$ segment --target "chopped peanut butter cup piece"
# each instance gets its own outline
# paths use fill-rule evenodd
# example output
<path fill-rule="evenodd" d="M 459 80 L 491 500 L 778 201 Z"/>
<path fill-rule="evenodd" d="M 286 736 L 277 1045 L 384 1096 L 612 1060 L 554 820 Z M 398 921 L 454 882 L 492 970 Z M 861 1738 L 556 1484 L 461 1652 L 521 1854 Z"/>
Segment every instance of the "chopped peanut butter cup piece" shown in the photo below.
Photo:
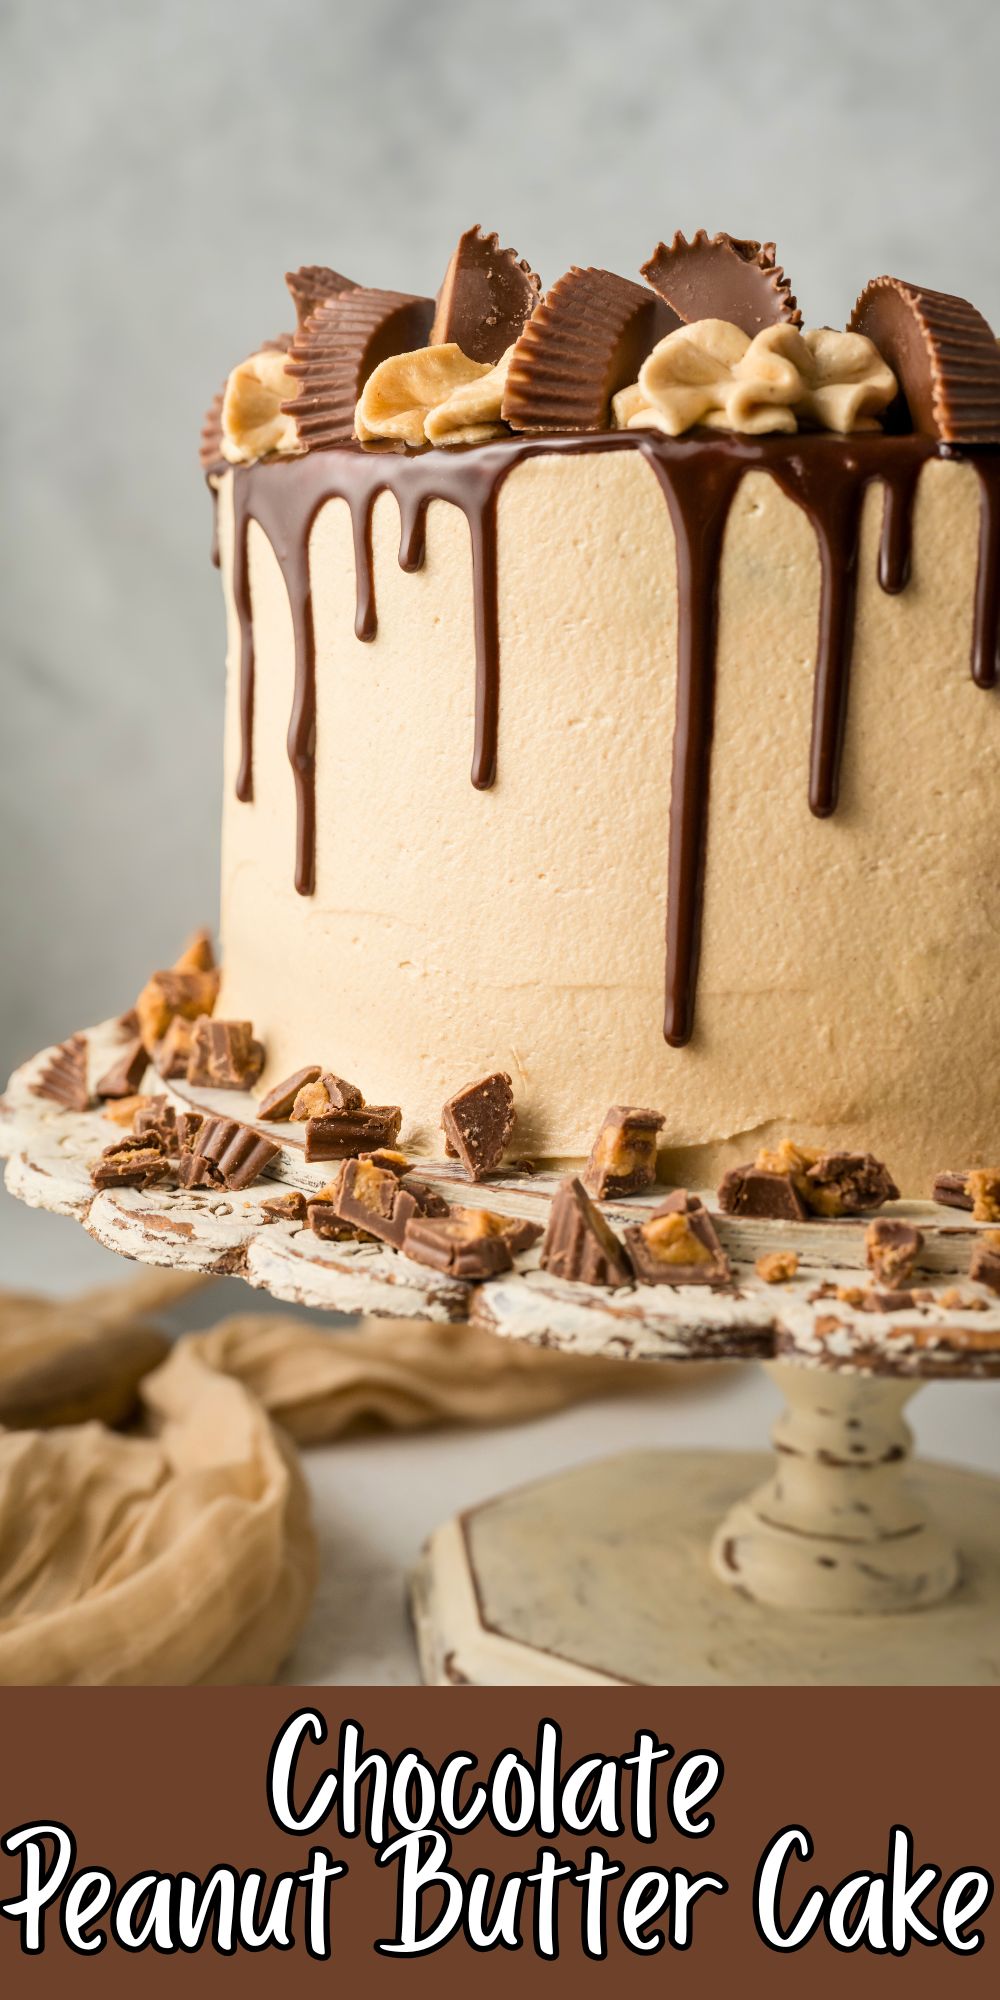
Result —
<path fill-rule="evenodd" d="M 324 1117 L 332 1113 L 351 1112 L 364 1108 L 365 1100 L 359 1088 L 330 1073 L 323 1073 L 303 1083 L 295 1097 L 290 1114 L 292 1122 L 303 1122 L 311 1118 Z"/>
<path fill-rule="evenodd" d="M 303 1067 L 266 1092 L 257 1105 L 258 1116 L 265 1122 L 285 1122 L 290 1119 L 296 1098 L 304 1086 L 316 1080 L 321 1074 L 321 1066 L 317 1064 Z"/>
<path fill-rule="evenodd" d="M 182 1160 L 182 1184 L 193 1187 L 223 1184 L 231 1191 L 240 1191 L 258 1179 L 280 1152 L 280 1148 L 251 1127 L 226 1117 L 206 1117 L 198 1129 L 192 1149 Z"/>
<path fill-rule="evenodd" d="M 199 928 L 189 937 L 183 950 L 174 963 L 174 970 L 184 972 L 210 972 L 216 970 L 216 962 L 211 932 L 206 928 Z"/>
<path fill-rule="evenodd" d="M 372 1164 L 401 1178 L 409 1172 L 411 1163 L 405 1154 L 391 1147 L 380 1147 L 359 1156 L 360 1158 L 370 1160 Z"/>
<path fill-rule="evenodd" d="M 973 1280 L 984 1284 L 994 1292 L 1000 1293 L 1000 1236 L 990 1232 L 973 1250 L 970 1261 L 969 1274 Z"/>
<path fill-rule="evenodd" d="M 973 1206 L 973 1199 L 968 1190 L 968 1173 L 945 1172 L 936 1176 L 933 1184 L 932 1199 L 937 1203 L 971 1213 Z"/>
<path fill-rule="evenodd" d="M 636 1278 L 640 1283 L 677 1285 L 722 1284 L 731 1280 L 731 1265 L 722 1248 L 711 1217 L 700 1198 L 677 1189 L 642 1224 L 629 1226 L 625 1231 L 625 1240 Z"/>
<path fill-rule="evenodd" d="M 491 1211 L 457 1206 L 451 1212 L 461 1220 L 474 1219 L 475 1229 L 481 1234 L 503 1236 L 513 1255 L 517 1255 L 532 1247 L 545 1233 L 543 1226 L 524 1218 L 500 1215 Z"/>
<path fill-rule="evenodd" d="M 973 1218 L 977 1221 L 995 1223 L 1000 1221 L 1000 1168 L 971 1169 L 966 1178 L 967 1193 L 971 1200 Z"/>
<path fill-rule="evenodd" d="M 897 378 L 901 393 L 886 415 L 889 429 L 913 429 L 922 434 L 953 443 L 1000 442 L 1000 350 L 986 319 L 966 300 L 885 275 L 870 281 L 857 300 L 848 327 L 869 337 Z"/>
<path fill-rule="evenodd" d="M 222 1089 L 250 1090 L 260 1076 L 265 1056 L 263 1045 L 253 1038 L 252 1025 L 249 1021 L 221 1021 L 205 1016 L 196 1021 L 192 1031 L 190 1052 L 187 1069 L 187 1080 L 191 1085 Z"/>
<path fill-rule="evenodd" d="M 337 1181 L 332 1184 L 332 1209 L 340 1221 L 375 1237 L 396 1249 L 402 1248 L 407 1224 L 419 1214 L 418 1202 L 394 1174 L 357 1158 L 351 1158 L 345 1164 Z"/>
<path fill-rule="evenodd" d="M 401 1108 L 397 1106 L 369 1106 L 355 1112 L 338 1112 L 306 1120 L 305 1155 L 307 1161 L 354 1158 L 363 1152 L 370 1153 L 383 1146 L 393 1147 L 398 1136 L 402 1120 Z"/>
<path fill-rule="evenodd" d="M 663 1116 L 652 1110 L 636 1107 L 615 1105 L 608 1110 L 599 1131 L 582 1177 L 583 1184 L 588 1194 L 597 1199 L 623 1196 L 641 1191 L 655 1183 L 657 1137 L 665 1122 Z"/>
<path fill-rule="evenodd" d="M 139 1093 L 120 1099 L 109 1099 L 102 1106 L 102 1114 L 104 1118 L 125 1130 L 134 1130 L 134 1120 L 137 1113 L 152 1100 L 145 1094 Z"/>
<path fill-rule="evenodd" d="M 554 1199 L 541 1251 L 541 1267 L 557 1278 L 588 1285 L 612 1288 L 632 1284 L 632 1271 L 628 1252 L 590 1199 L 580 1179 L 572 1176 L 562 1184 Z"/>
<path fill-rule="evenodd" d="M 225 395 L 225 383 L 213 397 L 203 419 L 199 442 L 199 462 L 206 473 L 216 468 L 225 469 L 225 462 L 222 447 L 222 411 Z"/>
<path fill-rule="evenodd" d="M 500 247 L 497 234 L 484 235 L 478 225 L 464 232 L 452 255 L 437 300 L 428 345 L 454 342 L 469 359 L 495 365 L 518 336 L 538 304 L 542 292 L 539 278 L 514 250 Z"/>
<path fill-rule="evenodd" d="M 756 1219 L 801 1222 L 809 1219 L 809 1211 L 790 1171 L 779 1172 L 749 1164 L 728 1170 L 724 1175 L 717 1192 L 720 1209 L 725 1213 Z"/>
<path fill-rule="evenodd" d="M 49 1100 L 75 1112 L 83 1112 L 91 1108 L 94 1100 L 88 1086 L 87 1040 L 83 1034 L 74 1034 L 56 1048 L 38 1077 L 30 1086 L 33 1095 Z"/>
<path fill-rule="evenodd" d="M 421 1215 L 410 1220 L 406 1226 L 403 1246 L 405 1253 L 415 1261 L 469 1282 L 480 1282 L 512 1267 L 513 1258 L 510 1243 L 503 1234 L 494 1232 L 484 1225 L 487 1219 L 478 1211 L 463 1210 L 443 1218 Z"/>
<path fill-rule="evenodd" d="M 925 1239 L 920 1230 L 906 1223 L 880 1218 L 870 1224 L 865 1234 L 866 1261 L 878 1286 L 899 1290 L 909 1285 Z"/>
<path fill-rule="evenodd" d="M 281 407 L 294 417 L 300 442 L 306 450 L 349 441 L 354 437 L 355 410 L 365 384 L 375 368 L 391 355 L 409 352 L 426 344 L 434 311 L 434 301 L 396 292 L 356 287 L 318 305 L 297 333 L 289 355 L 289 372 L 301 380 L 300 394 Z"/>
<path fill-rule="evenodd" d="M 172 1020 L 178 1015 L 190 1022 L 213 1012 L 218 992 L 219 976 L 215 970 L 180 970 L 172 969 L 155 972 L 145 986 L 136 1003 L 139 1035 L 150 1054 L 166 1034 Z"/>
<path fill-rule="evenodd" d="M 186 1078 L 192 1050 L 193 1024 L 180 1016 L 175 1016 L 162 1039 L 155 1046 L 153 1052 L 153 1063 L 160 1077 L 166 1080 L 182 1077 Z"/>
<path fill-rule="evenodd" d="M 757 1257 L 754 1268 L 756 1275 L 769 1285 L 789 1282 L 796 1276 L 799 1266 L 798 1254 L 791 1250 L 779 1250 Z"/>
<path fill-rule="evenodd" d="M 609 425 L 612 398 L 618 390 L 636 381 L 640 366 L 657 341 L 675 326 L 675 317 L 645 288 L 603 269 L 573 267 L 546 294 L 519 337 L 509 367 L 501 415 L 515 430 L 532 433 L 603 430 Z"/>
<path fill-rule="evenodd" d="M 136 1038 L 126 1046 L 110 1069 L 102 1076 L 95 1086 L 95 1094 L 102 1099 L 124 1099 L 135 1094 L 148 1066 L 148 1056 L 140 1039 Z"/>
<path fill-rule="evenodd" d="M 442 1109 L 441 1122 L 446 1140 L 472 1180 L 480 1180 L 499 1165 L 513 1133 L 516 1116 L 510 1075 L 504 1072 L 493 1072 L 462 1089 L 446 1102 Z"/>
<path fill-rule="evenodd" d="M 317 307 L 349 291 L 356 289 L 354 283 L 329 267 L 315 265 L 302 267 L 286 274 L 285 281 L 296 308 L 297 324 L 301 329 Z"/>
<path fill-rule="evenodd" d="M 752 339 L 763 327 L 784 322 L 799 326 L 802 318 L 783 270 L 775 264 L 775 245 L 735 238 L 722 231 L 711 238 L 701 229 L 689 242 L 679 230 L 668 245 L 661 242 L 642 268 L 642 275 L 669 307 L 678 325 L 710 318 L 734 324 Z"/>
<path fill-rule="evenodd" d="M 299 1190 L 288 1190 L 265 1200 L 261 1204 L 262 1213 L 272 1220 L 282 1220 L 298 1222 L 305 1222 L 307 1213 L 307 1197 Z"/>
<path fill-rule="evenodd" d="M 125 1136 L 104 1150 L 99 1158 L 90 1165 L 90 1181 L 98 1190 L 116 1187 L 144 1188 L 164 1178 L 170 1170 L 169 1160 L 158 1137 L 151 1132 L 140 1136 Z"/>
<path fill-rule="evenodd" d="M 819 1155 L 805 1171 L 805 1198 L 815 1212 L 828 1216 L 853 1215 L 880 1207 L 884 1202 L 899 1199 L 899 1191 L 885 1165 L 870 1154 L 831 1153 Z"/>

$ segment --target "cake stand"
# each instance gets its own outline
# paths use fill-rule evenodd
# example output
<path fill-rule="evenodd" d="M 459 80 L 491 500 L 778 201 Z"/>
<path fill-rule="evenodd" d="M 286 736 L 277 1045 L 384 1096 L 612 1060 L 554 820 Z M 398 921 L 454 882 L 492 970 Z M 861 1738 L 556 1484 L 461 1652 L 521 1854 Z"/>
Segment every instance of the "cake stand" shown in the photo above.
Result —
<path fill-rule="evenodd" d="M 774 1430 L 775 1453 L 634 1452 L 542 1480 L 454 1518 L 430 1539 L 413 1582 L 413 1606 L 425 1681 L 437 1685 L 1000 1684 L 1000 1480 L 948 1466 L 913 1463 L 904 1405 L 926 1379 L 1000 1378 L 1000 1299 L 965 1276 L 979 1224 L 935 1204 L 894 1203 L 886 1212 L 917 1223 L 925 1235 L 920 1282 L 961 1292 L 962 1307 L 926 1303 L 898 1313 L 868 1313 L 840 1295 L 864 1282 L 864 1222 L 846 1220 L 786 1224 L 717 1217 L 735 1281 L 723 1291 L 643 1285 L 607 1293 L 555 1280 L 540 1269 L 537 1250 L 519 1259 L 517 1270 L 475 1287 L 435 1274 L 382 1245 L 322 1242 L 301 1225 L 268 1219 L 262 1205 L 274 1184 L 240 1194 L 155 1187 L 94 1192 L 87 1165 L 115 1133 L 98 1110 L 71 1112 L 33 1092 L 53 1052 L 47 1049 L 15 1073 L 0 1104 L 0 1140 L 9 1191 L 30 1205 L 72 1217 L 111 1250 L 148 1263 L 240 1277 L 280 1299 L 336 1312 L 472 1322 L 500 1337 L 591 1356 L 677 1361 L 756 1360 L 779 1382 L 787 1402 Z M 559 1176 L 511 1170 L 471 1188 L 454 1162 L 420 1163 L 421 1176 L 466 1203 L 544 1221 Z M 295 1126 L 268 1127 L 281 1146 L 272 1179 L 308 1190 L 322 1186 L 329 1169 L 305 1161 Z M 258 1123 L 250 1096 L 158 1084 L 179 1102 Z M 84 1033 L 90 1078 L 110 1067 L 124 1032 L 112 1021 Z M 784 1286 L 763 1283 L 753 1266 L 764 1251 L 795 1247 L 799 1274 Z M 613 1223 L 637 1220 L 663 1196 L 658 1190 L 604 1207 Z"/>

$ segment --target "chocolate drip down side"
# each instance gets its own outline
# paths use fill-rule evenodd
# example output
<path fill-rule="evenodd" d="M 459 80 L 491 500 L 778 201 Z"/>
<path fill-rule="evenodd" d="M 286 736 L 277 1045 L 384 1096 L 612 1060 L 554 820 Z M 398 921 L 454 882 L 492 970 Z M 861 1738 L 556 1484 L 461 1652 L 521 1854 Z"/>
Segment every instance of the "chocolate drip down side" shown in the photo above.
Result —
<path fill-rule="evenodd" d="M 877 575 L 883 591 L 898 594 L 909 579 L 914 501 L 921 469 L 931 456 L 967 457 L 975 463 L 981 490 L 980 543 L 971 671 L 978 687 L 995 686 L 1000 618 L 1000 453 L 944 446 L 924 436 L 745 436 L 696 432 L 677 440 L 638 430 L 595 434 L 516 437 L 472 448 L 410 452 L 350 445 L 235 469 L 233 586 L 240 636 L 240 755 L 237 796 L 253 799 L 254 648 L 248 541 L 250 521 L 257 522 L 274 552 L 288 592 L 295 643 L 295 690 L 287 739 L 298 801 L 295 887 L 304 896 L 315 889 L 315 646 L 308 553 L 312 524 L 327 501 L 342 498 L 350 508 L 356 570 L 356 637 L 370 643 L 379 629 L 372 554 L 373 510 L 380 493 L 392 492 L 400 512 L 399 566 L 410 573 L 423 567 L 428 505 L 439 499 L 464 513 L 470 534 L 475 638 L 475 722 L 471 778 L 476 789 L 491 788 L 497 774 L 500 713 L 497 505 L 502 482 L 528 457 L 629 450 L 641 452 L 657 478 L 673 525 L 678 581 L 677 691 L 670 799 L 664 1033 L 671 1046 L 684 1046 L 693 1034 L 707 846 L 715 681 L 718 585 L 726 521 L 745 472 L 766 471 L 808 516 L 816 534 L 821 573 L 810 765 L 809 809 L 821 818 L 836 811 L 847 720 L 862 511 L 868 484 L 880 482 L 885 496 Z"/>

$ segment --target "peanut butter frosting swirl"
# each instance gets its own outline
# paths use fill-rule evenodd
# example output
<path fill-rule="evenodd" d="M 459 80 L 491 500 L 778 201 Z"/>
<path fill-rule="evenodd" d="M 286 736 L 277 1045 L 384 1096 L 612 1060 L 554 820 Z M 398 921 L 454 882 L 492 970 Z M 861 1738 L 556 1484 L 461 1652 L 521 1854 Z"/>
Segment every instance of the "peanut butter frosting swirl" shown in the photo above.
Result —
<path fill-rule="evenodd" d="M 499 417 L 511 350 L 494 366 L 471 359 L 452 341 L 388 358 L 369 377 L 355 411 L 355 434 L 361 443 L 390 438 L 415 448 L 426 444 L 462 444 L 484 442 L 503 433 L 505 428 Z"/>
<path fill-rule="evenodd" d="M 896 395 L 896 379 L 872 343 L 863 336 L 824 328 L 801 332 L 787 321 L 764 328 L 752 338 L 730 322 L 705 318 L 665 336 L 644 361 L 637 382 L 620 391 L 612 400 L 616 426 L 626 429 L 652 428 L 675 437 L 696 426 L 751 435 L 796 432 L 800 423 L 844 434 L 877 428 L 877 417 Z"/>

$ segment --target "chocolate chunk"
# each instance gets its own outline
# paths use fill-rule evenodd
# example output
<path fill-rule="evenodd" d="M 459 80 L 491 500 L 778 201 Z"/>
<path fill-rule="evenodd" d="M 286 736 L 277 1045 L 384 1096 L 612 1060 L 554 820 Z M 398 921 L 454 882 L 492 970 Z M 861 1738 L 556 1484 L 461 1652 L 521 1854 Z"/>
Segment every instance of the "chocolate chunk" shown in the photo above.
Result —
<path fill-rule="evenodd" d="M 972 1212 L 975 1220 L 995 1223 L 1000 1221 L 1000 1169 L 984 1168 L 970 1170 L 966 1178 L 967 1192 L 972 1202 Z"/>
<path fill-rule="evenodd" d="M 867 335 L 897 377 L 900 394 L 885 416 L 888 429 L 914 431 L 952 443 L 1000 442 L 1000 350 L 987 321 L 968 301 L 884 275 L 870 282 L 860 294 L 849 320 L 849 330 Z"/>
<path fill-rule="evenodd" d="M 640 366 L 656 342 L 676 325 L 676 318 L 645 288 L 602 269 L 573 267 L 546 294 L 517 341 L 511 360 L 501 414 L 515 430 L 532 433 L 601 431 L 609 426 L 612 395 L 637 379 Z"/>
<path fill-rule="evenodd" d="M 978 1243 L 972 1251 L 969 1268 L 970 1278 L 985 1285 L 994 1292 L 1000 1293 L 1000 1240 L 995 1239 Z"/>
<path fill-rule="evenodd" d="M 927 1292 L 914 1290 L 907 1287 L 879 1288 L 874 1285 L 864 1296 L 862 1309 L 871 1312 L 880 1312 L 889 1313 L 913 1309 L 922 1303 L 930 1301 L 933 1295 Z"/>
<path fill-rule="evenodd" d="M 191 1149 L 183 1154 L 179 1159 L 176 1171 L 179 1186 L 186 1189 L 221 1190 L 225 1185 L 222 1173 L 218 1166 Z"/>
<path fill-rule="evenodd" d="M 404 1185 L 415 1201 L 421 1215 L 432 1217 L 444 1217 L 451 1213 L 451 1206 L 439 1191 L 423 1181 L 411 1175 L 405 1179 Z M 364 1159 L 378 1166 L 381 1155 L 375 1154 L 360 1156 Z M 395 1169 L 391 1167 L 383 1170 L 395 1173 Z"/>
<path fill-rule="evenodd" d="M 798 1273 L 799 1260 L 796 1252 L 789 1250 L 779 1250 L 757 1257 L 754 1268 L 756 1275 L 768 1284 L 776 1284 L 788 1282 Z"/>
<path fill-rule="evenodd" d="M 259 1077 L 264 1063 L 264 1048 L 254 1037 L 250 1021 L 222 1021 L 204 1015 L 194 1023 L 186 1079 L 192 1085 L 223 1089 L 249 1090 Z"/>
<path fill-rule="evenodd" d="M 937 1203 L 971 1213 L 973 1206 L 973 1199 L 968 1190 L 968 1173 L 944 1172 L 935 1178 L 932 1191 L 932 1199 Z"/>
<path fill-rule="evenodd" d="M 541 1267 L 560 1279 L 595 1286 L 618 1287 L 632 1283 L 632 1271 L 628 1253 L 602 1215 L 589 1198 L 579 1178 L 572 1177 L 562 1183 L 554 1199 L 541 1251 Z"/>
<path fill-rule="evenodd" d="M 683 1190 L 673 1192 L 642 1224 L 629 1226 L 625 1231 L 625 1240 L 637 1280 L 643 1283 L 678 1285 L 723 1284 L 731 1279 L 731 1265 L 722 1248 L 712 1219 L 700 1198 Z"/>
<path fill-rule="evenodd" d="M 104 1149 L 99 1159 L 90 1164 L 90 1178 L 95 1188 L 128 1187 L 143 1188 L 165 1177 L 169 1170 L 169 1162 L 157 1137 L 150 1133 L 141 1137 L 129 1136 Z"/>
<path fill-rule="evenodd" d="M 346 1163 L 334 1188 L 332 1204 L 335 1215 L 343 1222 L 374 1236 L 397 1249 L 402 1247 L 407 1223 L 418 1214 L 418 1203 L 394 1174 L 352 1157 Z"/>
<path fill-rule="evenodd" d="M 298 328 L 302 328 L 317 307 L 355 288 L 354 283 L 329 267 L 315 265 L 301 267 L 293 272 L 286 273 L 285 281 L 296 308 Z"/>
<path fill-rule="evenodd" d="M 595 1141 L 582 1178 L 585 1189 L 592 1197 L 600 1199 L 625 1195 L 641 1191 L 654 1183 L 656 1178 L 657 1135 L 665 1123 L 663 1116 L 654 1111 L 637 1107 L 615 1105 L 607 1112 Z"/>
<path fill-rule="evenodd" d="M 230 1191 L 240 1191 L 255 1182 L 280 1152 L 280 1147 L 250 1127 L 235 1120 L 219 1116 L 209 1116 L 203 1120 L 192 1149 L 182 1157 L 182 1167 L 188 1162 L 186 1186 L 214 1185 L 213 1174 L 204 1174 L 203 1169 L 212 1169 Z"/>
<path fill-rule="evenodd" d="M 176 1126 L 177 1144 L 179 1152 L 183 1154 L 194 1150 L 195 1140 L 205 1121 L 202 1113 L 186 1112 L 177 1115 Z"/>
<path fill-rule="evenodd" d="M 166 1034 L 172 1020 L 178 1015 L 191 1022 L 212 1012 L 218 994 L 219 976 L 216 971 L 179 970 L 173 968 L 153 973 L 139 997 L 136 1006 L 140 1036 L 150 1054 Z"/>
<path fill-rule="evenodd" d="M 724 1176 L 717 1193 L 720 1208 L 725 1213 L 757 1219 L 769 1219 L 793 1222 L 809 1220 L 809 1212 L 790 1172 L 781 1173 L 757 1167 L 751 1163 L 729 1170 Z"/>
<path fill-rule="evenodd" d="M 514 1130 L 515 1112 L 511 1079 L 506 1072 L 494 1072 L 465 1087 L 446 1102 L 442 1110 L 441 1120 L 444 1133 L 471 1179 L 477 1182 L 499 1165 Z"/>
<path fill-rule="evenodd" d="M 85 1035 L 77 1033 L 57 1047 L 36 1080 L 29 1086 L 33 1095 L 50 1100 L 72 1111 L 83 1112 L 92 1107 L 94 1101 L 87 1083 L 87 1043 Z"/>
<path fill-rule="evenodd" d="M 289 372 L 302 380 L 299 395 L 281 407 L 295 418 L 300 443 L 308 450 L 352 440 L 356 405 L 369 376 L 384 359 L 425 346 L 434 314 L 434 301 L 396 292 L 356 287 L 320 304 L 298 330 L 290 352 Z"/>
<path fill-rule="evenodd" d="M 503 1215 L 490 1210 L 456 1206 L 449 1211 L 455 1218 L 464 1223 L 472 1234 L 495 1235 L 503 1238 L 514 1257 L 531 1247 L 546 1233 L 542 1225 L 523 1218 Z"/>
<path fill-rule="evenodd" d="M 362 1159 L 368 1160 L 377 1167 L 390 1172 L 401 1178 L 409 1172 L 411 1163 L 404 1153 L 389 1147 L 380 1147 L 370 1152 L 359 1155 Z"/>
<path fill-rule="evenodd" d="M 135 1134 L 156 1133 L 164 1144 L 166 1150 L 170 1149 L 166 1143 L 166 1134 L 175 1141 L 177 1117 L 175 1108 L 164 1095 L 146 1098 L 134 1117 L 132 1129 Z"/>
<path fill-rule="evenodd" d="M 365 1100 L 359 1088 L 330 1073 L 324 1073 L 302 1085 L 295 1097 L 290 1115 L 292 1121 L 303 1122 L 311 1118 L 322 1117 L 335 1112 L 352 1112 L 364 1108 Z"/>
<path fill-rule="evenodd" d="M 259 1101 L 257 1109 L 259 1118 L 266 1122 L 285 1122 L 290 1119 L 295 1099 L 304 1086 L 315 1081 L 321 1074 L 321 1065 L 311 1065 L 296 1071 L 282 1082 L 269 1089 Z"/>
<path fill-rule="evenodd" d="M 128 1044 L 111 1067 L 95 1085 L 95 1095 L 102 1099 L 123 1099 L 135 1094 L 147 1068 L 148 1057 L 141 1040 L 137 1038 Z"/>
<path fill-rule="evenodd" d="M 199 443 L 199 461 L 206 473 L 217 468 L 221 470 L 229 469 L 222 450 L 222 413 L 226 384 L 213 396 L 203 419 Z"/>
<path fill-rule="evenodd" d="M 162 1039 L 153 1048 L 153 1063 L 159 1075 L 165 1080 L 187 1077 L 193 1042 L 193 1023 L 179 1016 L 175 1016 Z"/>
<path fill-rule="evenodd" d="M 870 1223 L 865 1234 L 866 1262 L 877 1284 L 892 1289 L 899 1289 L 908 1285 L 924 1243 L 923 1232 L 907 1223 L 880 1218 Z"/>
<path fill-rule="evenodd" d="M 305 1131 L 305 1157 L 307 1161 L 354 1158 L 363 1152 L 369 1153 L 383 1146 L 393 1147 L 398 1136 L 402 1120 L 402 1112 L 399 1106 L 369 1106 L 360 1111 L 334 1113 L 307 1121 Z"/>
<path fill-rule="evenodd" d="M 300 1190 L 288 1190 L 262 1201 L 261 1206 L 262 1212 L 273 1220 L 305 1222 L 307 1213 L 307 1198 Z"/>
<path fill-rule="evenodd" d="M 510 1268 L 512 1264 L 511 1248 L 504 1236 L 477 1226 L 476 1211 L 467 1211 L 441 1219 L 419 1215 L 407 1222 L 403 1246 L 405 1253 L 417 1262 L 469 1282 L 480 1282 Z"/>
<path fill-rule="evenodd" d="M 463 233 L 451 258 L 437 300 L 429 341 L 431 345 L 453 342 L 472 360 L 495 365 L 518 337 L 541 297 L 540 280 L 514 250 L 500 248 L 497 234 L 485 236 L 476 225 Z"/>
<path fill-rule="evenodd" d="M 751 339 L 765 326 L 786 322 L 799 326 L 802 317 L 783 272 L 775 263 L 775 245 L 735 238 L 722 231 L 710 239 L 705 230 L 698 230 L 689 243 L 681 232 L 676 232 L 669 246 L 661 242 L 642 269 L 642 274 L 675 315 L 675 324 L 689 324 L 700 319 L 719 319 L 740 327 Z"/>
<path fill-rule="evenodd" d="M 886 1201 L 899 1199 L 899 1191 L 884 1164 L 870 1154 L 832 1153 L 820 1155 L 805 1171 L 805 1198 L 816 1212 L 827 1216 L 854 1215 L 880 1206 Z"/>
<path fill-rule="evenodd" d="M 341 1219 L 336 1213 L 331 1198 L 319 1197 L 309 1201 L 306 1212 L 308 1226 L 321 1241 L 353 1241 L 364 1240 L 366 1232 L 361 1232 L 352 1224 Z"/>

